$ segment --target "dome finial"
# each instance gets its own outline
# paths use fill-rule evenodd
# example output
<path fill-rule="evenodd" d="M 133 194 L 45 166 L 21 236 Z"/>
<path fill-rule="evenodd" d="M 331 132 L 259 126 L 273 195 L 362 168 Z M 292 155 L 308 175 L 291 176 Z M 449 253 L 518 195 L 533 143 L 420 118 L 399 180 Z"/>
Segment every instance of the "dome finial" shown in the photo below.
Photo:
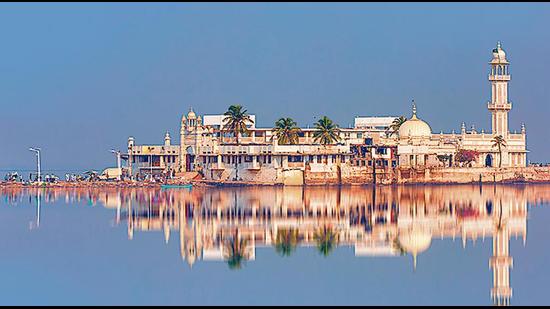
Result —
<path fill-rule="evenodd" d="M 416 105 L 414 99 L 412 101 L 412 118 L 416 118 L 417 110 Z"/>
<path fill-rule="evenodd" d="M 499 41 L 497 41 L 497 49 L 501 49 L 501 42 Z"/>

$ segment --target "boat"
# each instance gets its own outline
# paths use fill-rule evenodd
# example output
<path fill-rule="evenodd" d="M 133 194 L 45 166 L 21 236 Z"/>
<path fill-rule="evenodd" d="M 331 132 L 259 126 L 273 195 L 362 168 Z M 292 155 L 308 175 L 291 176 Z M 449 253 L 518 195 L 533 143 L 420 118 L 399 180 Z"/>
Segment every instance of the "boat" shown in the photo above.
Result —
<path fill-rule="evenodd" d="M 162 184 L 161 187 L 161 189 L 180 189 L 184 188 L 186 189 L 190 189 L 192 188 L 192 184 Z"/>

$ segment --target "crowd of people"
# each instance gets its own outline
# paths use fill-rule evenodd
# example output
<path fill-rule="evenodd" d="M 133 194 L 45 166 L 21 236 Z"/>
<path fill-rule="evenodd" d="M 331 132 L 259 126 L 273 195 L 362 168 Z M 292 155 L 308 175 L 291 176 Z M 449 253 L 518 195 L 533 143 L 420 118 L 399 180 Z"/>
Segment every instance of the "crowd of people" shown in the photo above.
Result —
<path fill-rule="evenodd" d="M 152 174 L 148 174 L 142 173 L 131 176 L 124 173 L 120 177 L 120 179 L 105 179 L 101 177 L 98 172 L 91 170 L 92 171 L 87 171 L 81 174 L 71 173 L 66 173 L 64 179 L 65 182 L 84 182 L 107 181 L 119 180 L 122 181 L 132 181 L 158 183 L 165 183 L 174 178 L 174 173 L 166 172 L 168 173 Z M 40 179 L 37 173 L 30 173 L 28 178 L 26 181 L 23 176 L 17 172 L 9 172 L 4 177 L 4 182 L 19 183 L 31 183 L 35 182 L 56 183 L 60 181 L 60 177 L 54 174 L 49 173 L 40 175 Z"/>

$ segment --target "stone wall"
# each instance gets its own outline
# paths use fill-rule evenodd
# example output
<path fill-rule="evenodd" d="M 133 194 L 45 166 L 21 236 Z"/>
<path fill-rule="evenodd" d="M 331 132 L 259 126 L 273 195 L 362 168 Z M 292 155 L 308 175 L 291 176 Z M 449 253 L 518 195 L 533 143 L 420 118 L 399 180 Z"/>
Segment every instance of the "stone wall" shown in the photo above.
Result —
<path fill-rule="evenodd" d="M 550 182 L 550 167 L 521 167 L 495 168 L 476 167 L 472 168 L 435 168 L 419 170 L 408 169 L 400 171 L 400 175 L 396 178 L 396 183 L 460 183 L 485 182 Z"/>
<path fill-rule="evenodd" d="M 479 167 L 465 168 L 456 167 L 450 168 L 435 167 L 418 169 L 408 168 L 376 168 L 376 184 L 439 184 L 483 182 L 550 182 L 550 167 L 523 167 L 491 168 Z M 298 168 L 266 167 L 258 169 L 239 169 L 237 181 L 250 184 L 297 185 L 359 185 L 372 184 L 374 175 L 371 167 L 365 166 L 353 166 L 349 164 L 337 164 L 312 167 L 307 164 L 305 169 Z M 235 181 L 236 172 L 233 168 L 223 170 L 215 170 L 206 172 L 204 176 L 205 180 L 218 181 L 222 183 Z"/>

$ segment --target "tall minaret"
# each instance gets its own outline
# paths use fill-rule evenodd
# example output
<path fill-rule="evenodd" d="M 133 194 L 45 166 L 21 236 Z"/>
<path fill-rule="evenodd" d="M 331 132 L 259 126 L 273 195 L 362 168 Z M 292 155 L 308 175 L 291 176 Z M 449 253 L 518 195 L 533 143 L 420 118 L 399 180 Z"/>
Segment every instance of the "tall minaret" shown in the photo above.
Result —
<path fill-rule="evenodd" d="M 493 235 L 493 253 L 489 265 L 493 272 L 493 287 L 491 290 L 491 297 L 495 305 L 509 305 L 512 294 L 512 289 L 510 286 L 510 270 L 513 266 L 513 260 L 509 253 L 510 234 L 507 223 L 510 212 L 509 205 L 502 205 L 502 201 L 500 207 L 495 210 L 494 215 L 497 220 L 495 223 L 495 229 Z"/>
<path fill-rule="evenodd" d="M 491 100 L 488 104 L 488 108 L 492 115 L 492 131 L 493 135 L 501 135 L 506 139 L 508 135 L 508 113 L 511 109 L 511 104 L 508 100 L 508 82 L 510 81 L 509 66 L 509 62 L 507 61 L 505 51 L 501 48 L 501 44 L 499 41 L 496 47 L 493 51 L 493 58 L 489 63 L 491 66 L 491 71 L 489 76 L 489 80 L 491 83 Z"/>

